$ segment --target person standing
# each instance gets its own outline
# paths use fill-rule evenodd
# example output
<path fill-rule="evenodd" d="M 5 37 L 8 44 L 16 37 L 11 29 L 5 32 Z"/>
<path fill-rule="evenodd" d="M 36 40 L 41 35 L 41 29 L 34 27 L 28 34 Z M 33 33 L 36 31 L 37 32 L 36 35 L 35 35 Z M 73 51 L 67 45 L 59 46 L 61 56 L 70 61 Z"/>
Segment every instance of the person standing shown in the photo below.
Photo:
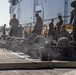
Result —
<path fill-rule="evenodd" d="M 53 35 L 53 31 L 54 23 L 53 24 L 54 20 L 55 19 L 52 19 L 49 25 L 49 27 L 48 36 Z"/>
<path fill-rule="evenodd" d="M 57 27 L 55 26 L 53 29 L 53 34 L 52 32 L 53 40 L 57 40 L 56 41 L 58 40 L 57 35 L 57 30 L 56 32 Z"/>
<path fill-rule="evenodd" d="M 3 29 L 3 39 L 7 38 L 6 37 L 6 25 L 5 23 L 2 29 Z"/>
<path fill-rule="evenodd" d="M 22 31 L 23 33 L 23 28 L 20 24 L 18 31 L 19 38 L 20 37 L 24 36 L 23 35 Z"/>
<path fill-rule="evenodd" d="M 60 15 L 58 15 L 58 18 L 59 20 L 56 25 L 57 27 L 57 35 L 59 39 L 60 37 L 60 30 L 63 23 L 62 16 Z"/>
<path fill-rule="evenodd" d="M 39 35 L 40 35 L 42 31 L 43 21 L 41 17 L 40 18 L 39 14 L 36 14 L 35 17 L 37 18 L 36 23 L 34 27 L 33 33 L 35 33 Z"/>
<path fill-rule="evenodd" d="M 8 35 L 16 37 L 18 36 L 18 28 L 19 22 L 17 18 L 16 20 L 16 14 L 14 14 L 13 17 L 13 19 L 11 19 L 9 24 L 10 24 L 11 27 L 10 34 Z"/>
<path fill-rule="evenodd" d="M 73 39 L 76 44 L 76 1 L 74 1 L 70 4 L 72 5 L 70 6 L 74 8 L 71 13 L 70 23 L 69 24 L 71 25 L 73 21 Z"/>

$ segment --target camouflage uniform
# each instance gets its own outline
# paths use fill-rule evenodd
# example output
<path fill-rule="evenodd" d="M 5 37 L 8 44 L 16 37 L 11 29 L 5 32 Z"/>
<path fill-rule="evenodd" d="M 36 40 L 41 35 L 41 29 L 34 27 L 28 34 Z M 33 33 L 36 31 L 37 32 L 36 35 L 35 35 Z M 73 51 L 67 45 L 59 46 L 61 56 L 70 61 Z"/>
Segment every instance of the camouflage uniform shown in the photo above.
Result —
<path fill-rule="evenodd" d="M 70 41 L 71 37 L 68 31 L 66 29 L 65 31 L 61 31 L 60 33 L 60 37 L 65 37 L 69 39 Z"/>
<path fill-rule="evenodd" d="M 37 20 L 35 25 L 34 28 L 33 33 L 40 34 L 41 34 L 42 30 L 43 22 L 40 16 L 37 16 Z"/>
<path fill-rule="evenodd" d="M 54 23 L 52 21 L 49 25 L 49 30 L 48 35 L 53 35 L 53 31 Z"/>
<path fill-rule="evenodd" d="M 59 17 L 59 20 L 56 25 L 57 27 L 57 35 L 59 39 L 60 37 L 60 30 L 63 23 L 62 17 Z"/>
<path fill-rule="evenodd" d="M 76 1 L 75 1 L 71 3 L 71 6 L 74 8 L 71 13 L 70 24 L 71 24 L 74 19 L 73 26 L 73 38 L 75 43 L 76 41 Z"/>
<path fill-rule="evenodd" d="M 14 18 L 10 20 L 10 24 L 11 28 L 10 33 L 11 36 L 16 36 L 14 37 L 18 36 L 18 29 L 19 21 L 15 18 Z"/>

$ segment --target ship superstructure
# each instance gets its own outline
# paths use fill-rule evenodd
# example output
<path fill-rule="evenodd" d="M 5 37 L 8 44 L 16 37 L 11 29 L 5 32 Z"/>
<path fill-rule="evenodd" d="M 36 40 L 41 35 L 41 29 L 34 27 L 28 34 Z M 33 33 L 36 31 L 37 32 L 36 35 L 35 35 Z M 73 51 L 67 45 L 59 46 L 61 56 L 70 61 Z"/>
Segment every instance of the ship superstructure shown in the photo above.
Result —
<path fill-rule="evenodd" d="M 64 24 L 68 24 L 69 23 L 70 15 L 71 9 L 72 11 L 71 4 L 71 0 L 9 0 L 10 4 L 10 18 L 12 18 L 12 15 L 15 14 L 16 14 L 16 15 L 19 20 L 20 24 L 24 26 L 27 25 L 34 25 L 36 20 L 35 15 L 35 13 L 39 13 L 39 14 L 42 18 L 44 22 L 44 24 L 48 25 L 50 21 L 52 18 L 56 20 L 54 22 L 56 23 L 57 22 L 57 18 L 58 14 L 62 15 L 64 22 Z"/>

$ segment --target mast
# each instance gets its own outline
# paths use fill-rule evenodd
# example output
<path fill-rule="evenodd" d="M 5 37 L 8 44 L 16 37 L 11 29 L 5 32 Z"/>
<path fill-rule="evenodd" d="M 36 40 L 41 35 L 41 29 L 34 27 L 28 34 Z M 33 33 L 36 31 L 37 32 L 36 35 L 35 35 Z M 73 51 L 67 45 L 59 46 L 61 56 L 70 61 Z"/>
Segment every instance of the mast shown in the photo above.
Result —
<path fill-rule="evenodd" d="M 68 0 L 65 0 L 64 5 L 64 24 L 67 24 L 67 20 L 68 10 Z"/>

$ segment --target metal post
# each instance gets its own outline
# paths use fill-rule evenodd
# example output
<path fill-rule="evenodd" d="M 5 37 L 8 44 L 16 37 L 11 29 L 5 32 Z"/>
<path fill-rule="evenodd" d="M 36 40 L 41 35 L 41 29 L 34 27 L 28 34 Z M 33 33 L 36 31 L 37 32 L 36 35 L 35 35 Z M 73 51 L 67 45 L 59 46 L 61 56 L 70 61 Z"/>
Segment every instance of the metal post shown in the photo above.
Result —
<path fill-rule="evenodd" d="M 35 23 L 35 19 L 36 7 L 38 4 L 38 0 L 34 0 L 34 7 L 33 18 L 33 19 Z"/>
<path fill-rule="evenodd" d="M 43 1 L 43 23 L 44 21 L 44 0 Z"/>
<path fill-rule="evenodd" d="M 68 12 L 68 0 L 65 0 L 64 5 L 64 24 L 68 23 L 67 22 L 67 18 Z"/>
<path fill-rule="evenodd" d="M 19 4 L 18 2 L 18 21 L 19 19 L 20 11 Z"/>

